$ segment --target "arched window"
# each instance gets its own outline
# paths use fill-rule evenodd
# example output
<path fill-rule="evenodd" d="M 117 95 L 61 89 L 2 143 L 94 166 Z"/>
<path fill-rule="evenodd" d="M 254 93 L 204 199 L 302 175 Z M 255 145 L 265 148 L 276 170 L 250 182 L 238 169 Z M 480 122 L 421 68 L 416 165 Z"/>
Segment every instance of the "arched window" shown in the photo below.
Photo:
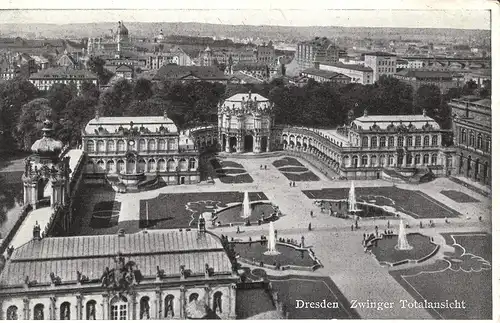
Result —
<path fill-rule="evenodd" d="M 174 160 L 173 159 L 169 159 L 171 160 L 168 160 L 167 166 L 167 170 L 170 172 L 172 172 L 176 171 L 176 164 Z"/>
<path fill-rule="evenodd" d="M 385 147 L 386 145 L 386 138 L 385 136 L 381 136 L 380 139 L 380 147 Z"/>
<path fill-rule="evenodd" d="M 156 168 L 155 161 L 154 159 L 149 159 L 148 162 L 148 172 L 156 172 Z"/>
<path fill-rule="evenodd" d="M 102 140 L 98 140 L 97 143 L 97 152 L 105 152 L 105 142 Z"/>
<path fill-rule="evenodd" d="M 175 299 L 173 295 L 170 294 L 165 297 L 165 310 L 164 312 L 165 318 L 173 318 L 174 316 L 174 299 Z"/>
<path fill-rule="evenodd" d="M 128 313 L 127 309 L 128 305 L 128 301 L 127 298 L 123 297 L 116 296 L 117 298 L 111 304 L 111 319 L 114 320 L 127 320 L 128 318 Z"/>
<path fill-rule="evenodd" d="M 146 172 L 146 161 L 144 159 L 140 159 L 138 163 L 137 173 L 138 171 L 138 173 L 142 173 Z"/>
<path fill-rule="evenodd" d="M 118 160 L 117 165 L 117 172 L 120 173 L 124 173 L 125 171 L 125 162 L 122 160 Z"/>
<path fill-rule="evenodd" d="M 465 129 L 462 129 L 461 134 L 461 139 L 460 143 L 466 144 L 467 142 L 467 133 Z"/>
<path fill-rule="evenodd" d="M 70 311 L 70 307 L 71 307 L 69 302 L 65 302 L 61 304 L 60 309 L 60 320 L 70 320 L 71 318 Z"/>
<path fill-rule="evenodd" d="M 358 167 L 358 158 L 357 156 L 353 156 L 352 159 L 352 167 Z"/>
<path fill-rule="evenodd" d="M 149 300 L 150 300 L 148 296 L 145 296 L 140 299 L 140 316 L 139 316 L 141 320 L 150 319 L 150 309 Z"/>
<path fill-rule="evenodd" d="M 182 171 L 186 171 L 188 166 L 188 164 L 186 160 L 185 159 L 181 159 L 179 162 L 179 170 Z"/>
<path fill-rule="evenodd" d="M 368 156 L 364 155 L 362 157 L 361 165 L 363 166 L 367 166 L 368 162 Z"/>
<path fill-rule="evenodd" d="M 412 163 L 413 156 L 409 153 L 406 155 L 406 161 L 407 165 L 411 165 Z"/>
<path fill-rule="evenodd" d="M 144 139 L 140 139 L 139 142 L 139 151 L 146 151 L 146 140 Z"/>
<path fill-rule="evenodd" d="M 109 160 L 106 164 L 106 172 L 109 173 L 115 173 L 116 169 L 115 171 L 115 164 L 113 160 Z"/>
<path fill-rule="evenodd" d="M 105 164 L 103 160 L 99 160 L 97 163 L 96 172 L 99 173 L 104 173 L 106 171 Z"/>
<path fill-rule="evenodd" d="M 429 156 L 428 154 L 424 154 L 423 159 L 423 163 L 424 165 L 428 165 L 429 163 Z"/>
<path fill-rule="evenodd" d="M 475 141 L 475 136 L 473 131 L 470 131 L 469 136 L 469 146 L 474 147 Z"/>
<path fill-rule="evenodd" d="M 196 293 L 192 293 L 191 295 L 190 293 L 189 299 L 189 303 L 191 303 L 193 301 L 197 301 L 199 297 L 200 296 Z"/>
<path fill-rule="evenodd" d="M 371 139 L 371 147 L 377 147 L 377 137 L 375 136 L 374 135 Z"/>
<path fill-rule="evenodd" d="M 394 157 L 393 155 L 389 155 L 389 160 L 388 158 L 389 162 L 389 166 L 395 165 L 394 164 Z"/>
<path fill-rule="evenodd" d="M 413 138 L 411 136 L 407 136 L 406 139 L 406 146 L 410 147 L 413 146 Z"/>
<path fill-rule="evenodd" d="M 378 158 L 374 155 L 373 154 L 370 158 L 370 164 L 373 168 L 376 164 L 376 160 Z"/>
<path fill-rule="evenodd" d="M 156 145 L 155 140 L 149 140 L 148 143 L 148 149 L 149 151 L 153 151 L 156 150 Z"/>
<path fill-rule="evenodd" d="M 438 142 L 438 137 L 437 135 L 433 135 L 432 138 L 432 143 L 431 141 L 432 146 L 437 146 Z"/>
<path fill-rule="evenodd" d="M 420 164 L 421 158 L 420 154 L 416 154 L 415 157 L 415 164 L 418 164 L 416 165 Z"/>
<path fill-rule="evenodd" d="M 362 138 L 362 147 L 368 147 L 368 137 L 364 136 Z"/>
<path fill-rule="evenodd" d="M 189 169 L 195 169 L 196 167 L 196 160 L 194 158 L 190 158 L 189 161 Z"/>
<path fill-rule="evenodd" d="M 166 147 L 166 143 L 164 139 L 160 139 L 158 142 L 158 150 L 161 151 L 165 151 Z"/>
<path fill-rule="evenodd" d="M 96 320 L 96 302 L 95 300 L 91 300 L 86 303 L 86 319 L 89 320 Z"/>
<path fill-rule="evenodd" d="M 404 141 L 404 140 L 403 136 L 398 136 L 397 141 L 397 146 L 399 147 L 403 147 Z"/>
<path fill-rule="evenodd" d="M 86 142 L 88 143 L 87 144 L 86 149 L 87 147 L 87 152 L 91 153 L 95 152 L 95 146 L 94 141 L 90 140 Z"/>
<path fill-rule="evenodd" d="M 390 148 L 394 147 L 394 137 L 390 136 L 388 140 L 388 147 Z"/>
<path fill-rule="evenodd" d="M 107 143 L 107 152 L 114 152 L 115 150 L 115 144 L 113 140 L 108 140 Z"/>
<path fill-rule="evenodd" d="M 34 306 L 33 316 L 34 320 L 44 320 L 44 305 L 42 304 L 38 304 Z"/>
<path fill-rule="evenodd" d="M 385 155 L 380 155 L 379 160 L 379 166 L 385 166 L 385 162 L 386 158 Z"/>
<path fill-rule="evenodd" d="M 163 172 L 167 170 L 167 166 L 165 165 L 167 165 L 164 159 L 159 159 L 157 163 L 157 168 L 158 170 Z"/>
<path fill-rule="evenodd" d="M 479 133 L 477 139 L 477 148 L 481 150 L 483 149 L 483 144 L 482 135 L 483 134 Z"/>
<path fill-rule="evenodd" d="M 416 147 L 420 147 L 421 145 L 421 136 L 416 136 L 415 139 L 415 145 Z"/>
<path fill-rule="evenodd" d="M 95 173 L 94 172 L 94 164 L 92 160 L 90 160 L 87 162 L 86 173 L 91 174 Z"/>
<path fill-rule="evenodd" d="M 18 310 L 17 306 L 13 305 L 8 307 L 7 311 L 6 315 L 7 313 L 6 319 L 9 320 L 18 320 Z"/>
<path fill-rule="evenodd" d="M 424 141 L 423 145 L 424 147 L 429 146 L 429 136 L 427 135 L 425 136 L 424 137 Z"/>
<path fill-rule="evenodd" d="M 485 152 L 490 152 L 491 150 L 491 139 L 490 137 L 486 137 L 486 141 Z"/>
<path fill-rule="evenodd" d="M 125 145 L 125 141 L 123 140 L 119 140 L 117 143 L 118 152 L 125 152 L 126 150 Z"/>
<path fill-rule="evenodd" d="M 213 295 L 213 311 L 216 313 L 222 313 L 222 292 L 218 291 Z"/>
<path fill-rule="evenodd" d="M 437 163 L 437 154 L 432 154 L 431 159 L 431 163 L 432 165 L 436 165 Z"/>

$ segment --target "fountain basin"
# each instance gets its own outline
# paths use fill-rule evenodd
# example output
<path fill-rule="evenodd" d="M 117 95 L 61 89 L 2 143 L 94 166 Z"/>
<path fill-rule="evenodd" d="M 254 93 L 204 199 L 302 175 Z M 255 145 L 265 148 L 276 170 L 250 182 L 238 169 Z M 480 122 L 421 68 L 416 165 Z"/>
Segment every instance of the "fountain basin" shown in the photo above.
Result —
<path fill-rule="evenodd" d="M 288 269 L 299 270 L 313 271 L 322 266 L 320 262 L 313 256 L 308 248 L 303 248 L 280 242 L 276 242 L 276 250 L 280 254 L 266 254 L 267 250 L 267 240 L 259 240 L 261 241 L 249 242 L 234 242 L 234 250 L 237 257 L 238 261 L 256 266 L 259 266 L 262 261 L 265 268 L 275 269 L 277 263 L 281 265 L 280 271 Z"/>
<path fill-rule="evenodd" d="M 408 243 L 413 248 L 409 250 L 399 250 L 395 247 L 398 245 L 398 235 L 385 235 L 381 238 L 373 239 L 368 246 L 368 249 L 374 257 L 378 260 L 381 265 L 392 266 L 390 267 L 412 263 L 420 263 L 429 259 L 436 254 L 439 249 L 439 245 L 431 241 L 430 237 L 417 233 L 410 233 L 406 235 Z"/>
<path fill-rule="evenodd" d="M 342 215 L 346 216 L 350 215 L 358 216 L 362 218 L 374 218 L 393 219 L 397 219 L 396 213 L 384 209 L 384 206 L 380 206 L 372 204 L 368 204 L 364 202 L 356 202 L 356 208 L 352 211 L 349 210 L 349 204 L 347 200 L 324 200 L 323 207 L 328 211 L 330 208 L 334 213 L 337 212 L 337 216 L 342 217 Z"/>
<path fill-rule="evenodd" d="M 264 213 L 264 223 L 271 221 L 275 221 L 280 218 L 278 216 L 272 217 L 271 214 L 275 211 L 271 203 L 261 202 L 254 202 L 250 203 L 251 209 L 251 213 L 250 217 L 246 218 L 242 218 L 241 216 L 243 209 L 243 204 L 234 205 L 221 210 L 216 213 L 216 221 L 220 221 L 222 226 L 231 224 L 236 225 L 243 225 L 249 220 L 252 225 L 257 224 L 258 220 L 261 220 L 262 216 L 262 213 Z"/>

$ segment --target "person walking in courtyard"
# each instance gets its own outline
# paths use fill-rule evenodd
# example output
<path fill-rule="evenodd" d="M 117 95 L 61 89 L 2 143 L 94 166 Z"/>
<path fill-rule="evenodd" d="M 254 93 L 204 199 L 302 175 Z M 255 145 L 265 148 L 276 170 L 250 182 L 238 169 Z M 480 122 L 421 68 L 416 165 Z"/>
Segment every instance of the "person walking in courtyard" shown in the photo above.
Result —
<path fill-rule="evenodd" d="M 309 223 L 308 228 L 309 231 L 312 231 L 312 225 L 313 224 Z"/>
<path fill-rule="evenodd" d="M 261 171 L 263 169 L 263 165 L 261 163 L 260 167 Z"/>
<path fill-rule="evenodd" d="M 355 225 L 351 224 L 351 231 L 354 231 L 354 226 Z"/>
<path fill-rule="evenodd" d="M 481 223 L 482 220 L 482 216 L 479 216 L 479 220 Z"/>
<path fill-rule="evenodd" d="M 305 247 L 305 239 L 303 235 L 301 238 L 301 247 Z"/>
<path fill-rule="evenodd" d="M 387 224 L 387 228 L 390 228 L 390 220 L 388 220 Z"/>
<path fill-rule="evenodd" d="M 267 165 L 264 165 L 264 169 L 267 170 Z"/>
<path fill-rule="evenodd" d="M 310 215 L 312 219 L 314 216 L 313 215 L 313 211 L 310 211 Z"/>
<path fill-rule="evenodd" d="M 240 228 L 241 227 L 237 226 L 237 230 L 236 233 L 241 233 Z"/>

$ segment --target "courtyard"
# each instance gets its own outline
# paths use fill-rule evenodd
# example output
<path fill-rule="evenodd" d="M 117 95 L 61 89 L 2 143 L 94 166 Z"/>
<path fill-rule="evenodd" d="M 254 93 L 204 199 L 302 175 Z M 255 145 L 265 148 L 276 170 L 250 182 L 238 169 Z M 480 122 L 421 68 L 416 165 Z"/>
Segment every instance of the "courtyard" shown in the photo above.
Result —
<path fill-rule="evenodd" d="M 449 236 L 457 232 L 490 232 L 491 200 L 443 177 L 428 183 L 416 185 L 399 184 L 395 187 L 381 180 L 354 181 L 358 201 L 388 207 L 407 215 L 414 221 L 407 233 L 419 233 L 433 238 L 442 250 L 421 264 L 408 265 L 401 269 L 389 270 L 364 251 L 361 244 L 363 233 L 372 233 L 375 226 L 385 229 L 388 224 L 388 219 L 360 219 L 358 229 L 351 231 L 352 220 L 332 217 L 320 212 L 315 202 L 319 200 L 346 200 L 351 182 L 328 179 L 305 160 L 280 156 L 260 158 L 236 158 L 226 157 L 212 162 L 212 166 L 228 176 L 215 177 L 213 184 L 166 186 L 155 190 L 135 193 L 115 193 L 103 188 L 90 187 L 85 190 L 82 206 L 82 224 L 74 234 L 93 234 L 116 233 L 120 228 L 132 233 L 143 229 L 186 228 L 195 229 L 200 215 L 217 214 L 221 225 L 207 226 L 210 231 L 218 235 L 224 234 L 239 241 L 255 240 L 268 233 L 268 226 L 254 223 L 264 214 L 270 213 L 275 204 L 283 214 L 273 223 L 280 237 L 298 240 L 304 235 L 306 245 L 311 247 L 324 266 L 314 272 L 284 272 L 265 269 L 289 308 L 289 318 L 343 318 L 354 317 L 386 319 L 403 318 L 420 319 L 440 317 L 433 311 L 422 309 L 406 309 L 398 308 L 382 311 L 367 309 L 327 311 L 321 312 L 295 308 L 295 299 L 345 299 L 347 303 L 352 299 L 421 299 L 419 295 L 433 300 L 461 294 L 466 285 L 460 282 L 470 278 L 486 286 L 492 272 L 480 267 L 480 273 L 463 274 L 446 268 L 448 263 L 477 269 L 477 262 L 465 261 L 458 251 L 454 254 L 443 254 L 454 244 Z M 111 227 L 94 228 L 89 224 L 95 211 L 117 214 L 116 221 Z M 487 260 L 480 243 L 469 237 L 455 235 L 456 242 L 467 249 L 467 253 L 479 254 Z M 241 206 L 244 191 L 248 192 L 253 211 L 249 226 L 244 225 L 246 219 L 241 218 Z M 295 174 L 312 173 L 318 180 L 296 180 L 296 186 L 292 187 L 286 172 Z M 221 179 L 235 174 L 251 176 L 252 181 L 236 181 L 229 183 Z M 473 289 L 467 302 L 475 306 L 474 298 L 485 297 L 485 292 Z M 265 245 L 250 251 L 249 258 L 258 258 L 267 249 Z M 251 316 L 270 304 L 264 304 L 247 310 L 245 316 Z M 435 226 L 417 227 L 422 219 L 434 221 Z M 456 316 L 462 318 L 482 317 L 473 311 Z M 434 286 L 446 286 L 446 293 L 436 294 Z M 254 268 L 248 276 L 257 279 L 260 268 Z M 455 317 L 451 313 L 441 312 L 441 317 Z M 451 273 L 438 274 L 445 269 Z M 255 297 L 250 291 L 246 297 Z M 480 309 L 487 312 L 488 306 Z M 450 195 L 446 191 L 458 192 Z M 427 270 L 434 273 L 420 273 Z"/>

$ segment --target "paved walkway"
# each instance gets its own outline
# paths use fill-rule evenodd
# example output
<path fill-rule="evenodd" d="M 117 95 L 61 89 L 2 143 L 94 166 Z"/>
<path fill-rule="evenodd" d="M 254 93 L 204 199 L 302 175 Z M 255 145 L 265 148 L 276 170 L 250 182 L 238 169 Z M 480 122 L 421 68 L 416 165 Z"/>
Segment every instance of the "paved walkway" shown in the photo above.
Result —
<path fill-rule="evenodd" d="M 17 231 L 12 240 L 10 246 L 11 244 L 14 248 L 18 248 L 25 244 L 33 239 L 33 229 L 37 222 L 39 224 L 41 229 L 41 233 L 43 232 L 48 224 L 51 215 L 53 211 L 53 209 L 49 207 L 43 207 L 32 211 L 28 214 L 20 227 Z"/>
<path fill-rule="evenodd" d="M 297 158 L 319 177 L 321 181 L 311 182 L 297 182 L 297 187 L 289 187 L 289 180 L 272 165 L 272 161 L 282 157 L 271 157 L 254 159 L 234 159 L 238 163 L 242 164 L 255 181 L 249 184 L 225 184 L 216 179 L 214 185 L 191 185 L 169 186 L 153 191 L 130 194 L 117 194 L 116 199 L 122 203 L 120 221 L 138 220 L 140 200 L 153 198 L 162 193 L 184 193 L 234 191 L 263 191 L 273 203 L 278 205 L 285 216 L 274 224 L 279 236 L 291 237 L 299 241 L 303 234 L 307 245 L 313 245 L 314 251 L 325 267 L 314 274 L 330 276 L 348 300 L 369 301 L 391 301 L 396 303 L 393 309 L 379 311 L 372 309 L 357 309 L 362 317 L 377 319 L 417 319 L 432 318 L 425 309 L 403 309 L 396 305 L 403 299 L 413 300 L 412 296 L 388 274 L 388 269 L 380 266 L 374 257 L 365 253 L 361 243 L 363 233 L 373 231 L 375 225 L 384 230 L 387 226 L 387 220 L 360 220 L 360 230 L 351 233 L 352 221 L 328 216 L 319 212 L 319 208 L 301 190 L 350 187 L 350 181 L 331 181 L 304 160 Z M 437 227 L 418 229 L 419 220 L 408 219 L 411 226 L 408 232 L 416 231 L 438 238 L 440 232 L 476 231 L 491 232 L 491 200 L 445 178 L 440 178 L 429 183 L 418 185 L 398 184 L 397 187 L 410 190 L 419 190 L 463 214 L 457 218 L 449 219 L 450 223 L 446 224 L 443 219 L 433 219 Z M 267 225 L 242 227 L 243 233 L 236 235 L 234 227 L 210 228 L 215 234 L 226 234 L 238 238 L 257 237 L 263 234 L 267 235 Z M 441 190 L 455 190 L 463 192 L 477 199 L 479 203 L 458 203 L 441 194 Z M 389 186 L 393 184 L 380 180 L 355 181 L 355 187 L 366 187 Z M 308 223 L 312 223 L 313 231 L 307 231 Z M 261 170 L 259 165 L 267 165 L 268 170 Z M 316 216 L 312 219 L 309 213 L 312 209 Z M 392 229 L 398 224 L 394 221 Z M 484 220 L 479 222 L 479 215 Z"/>

